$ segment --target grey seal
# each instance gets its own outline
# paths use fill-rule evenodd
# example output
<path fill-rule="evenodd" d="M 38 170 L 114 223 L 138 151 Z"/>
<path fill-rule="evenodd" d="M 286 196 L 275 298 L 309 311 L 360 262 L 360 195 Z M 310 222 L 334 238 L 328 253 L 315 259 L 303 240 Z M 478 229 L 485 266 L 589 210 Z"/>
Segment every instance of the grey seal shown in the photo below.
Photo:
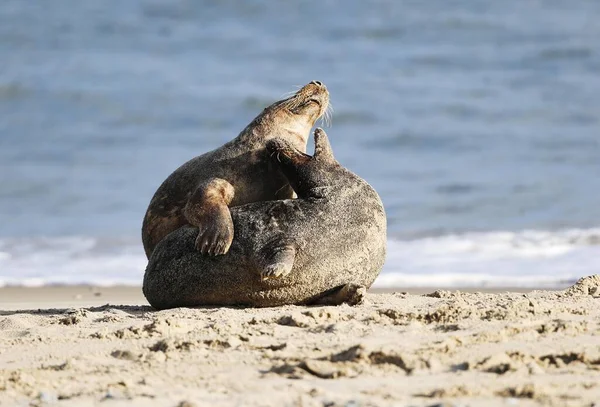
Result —
<path fill-rule="evenodd" d="M 266 142 L 275 137 L 283 138 L 300 151 L 305 151 L 310 131 L 317 119 L 327 111 L 330 96 L 325 85 L 318 81 L 312 81 L 290 97 L 271 104 L 258 116 L 233 140 L 218 148 L 190 160 L 174 171 L 160 186 L 152 198 L 144 218 L 142 228 L 142 239 L 145 252 L 148 258 L 158 243 L 171 232 L 185 225 L 195 226 L 197 231 L 196 248 L 204 254 L 219 255 L 227 252 L 235 235 L 229 208 L 248 203 L 269 200 L 291 198 L 293 192 L 282 173 L 274 166 L 265 150 Z"/>
<path fill-rule="evenodd" d="M 299 150 L 289 140 L 276 138 L 267 142 L 267 150 L 297 194 L 298 198 L 254 203 L 232 208 L 231 213 L 236 233 L 229 252 L 222 256 L 204 256 L 195 249 L 196 230 L 190 227 L 183 227 L 165 237 L 156 247 L 150 258 L 144 277 L 143 292 L 150 304 L 157 309 L 211 305 L 217 306 L 230 305 L 261 307 L 295 304 L 338 303 L 346 301 L 361 287 L 369 288 L 383 267 L 386 253 L 386 216 L 380 197 L 368 183 L 342 166 L 335 160 L 326 134 L 321 128 L 314 132 L 315 151 L 312 157 Z"/>

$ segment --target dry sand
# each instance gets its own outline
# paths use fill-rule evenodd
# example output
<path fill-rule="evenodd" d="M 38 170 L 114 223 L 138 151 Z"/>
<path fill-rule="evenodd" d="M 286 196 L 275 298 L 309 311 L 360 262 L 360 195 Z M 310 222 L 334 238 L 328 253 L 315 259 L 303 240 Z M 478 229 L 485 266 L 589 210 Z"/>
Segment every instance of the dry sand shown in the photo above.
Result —
<path fill-rule="evenodd" d="M 80 287 L 46 289 L 0 288 L 0 405 L 119 406 L 426 406 L 438 405 L 475 406 L 591 406 L 600 401 L 600 276 L 588 277 L 566 291 L 536 291 L 528 293 L 473 293 L 441 291 L 426 295 L 400 293 L 366 294 L 364 305 L 331 307 L 288 307 L 261 309 L 212 308 L 171 310 L 156 312 L 146 305 L 138 289 L 95 289 Z M 130 305 L 98 305 L 124 303 Z"/>

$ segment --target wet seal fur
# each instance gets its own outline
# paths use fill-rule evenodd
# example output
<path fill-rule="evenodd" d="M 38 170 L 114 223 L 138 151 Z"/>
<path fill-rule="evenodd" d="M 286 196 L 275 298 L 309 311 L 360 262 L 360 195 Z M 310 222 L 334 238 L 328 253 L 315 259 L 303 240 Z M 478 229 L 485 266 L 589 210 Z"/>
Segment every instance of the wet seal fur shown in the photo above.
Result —
<path fill-rule="evenodd" d="M 291 198 L 293 193 L 286 179 L 270 159 L 265 147 L 268 141 L 275 137 L 283 138 L 299 151 L 305 151 L 310 131 L 317 119 L 327 111 L 329 100 L 327 88 L 320 81 L 311 81 L 291 97 L 277 102 L 268 107 L 247 126 L 235 139 L 219 148 L 190 160 L 173 172 L 160 186 L 151 200 L 142 224 L 142 239 L 146 256 L 149 258 L 157 244 L 168 234 L 185 225 L 196 226 L 197 239 L 195 243 L 197 250 L 208 255 L 218 255 L 226 253 L 229 249 L 234 233 L 229 207 L 267 200 Z"/>
<path fill-rule="evenodd" d="M 319 128 L 315 132 L 315 152 L 312 157 L 301 152 L 285 139 L 272 139 L 267 145 L 271 158 L 282 171 L 297 194 L 299 198 L 248 204 L 230 209 L 236 233 L 230 249 L 226 255 L 214 257 L 204 256 L 195 249 L 196 230 L 191 227 L 184 227 L 170 234 L 159 243 L 151 256 L 144 276 L 143 291 L 150 304 L 158 309 L 207 305 L 234 305 L 262 307 L 290 304 L 337 304 L 353 300 L 358 290 L 370 287 L 382 269 L 386 253 L 386 217 L 380 197 L 368 183 L 339 164 L 334 158 L 325 132 Z"/>

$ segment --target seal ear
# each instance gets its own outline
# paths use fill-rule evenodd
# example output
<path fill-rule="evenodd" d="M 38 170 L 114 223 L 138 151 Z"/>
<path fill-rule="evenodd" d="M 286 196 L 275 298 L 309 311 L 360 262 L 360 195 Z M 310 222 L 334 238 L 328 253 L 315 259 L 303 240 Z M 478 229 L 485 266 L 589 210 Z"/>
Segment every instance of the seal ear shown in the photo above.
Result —
<path fill-rule="evenodd" d="M 314 132 L 315 146 L 314 158 L 317 160 L 321 160 L 334 161 L 333 151 L 329 142 L 328 137 L 324 130 L 320 128 L 316 128 Z"/>

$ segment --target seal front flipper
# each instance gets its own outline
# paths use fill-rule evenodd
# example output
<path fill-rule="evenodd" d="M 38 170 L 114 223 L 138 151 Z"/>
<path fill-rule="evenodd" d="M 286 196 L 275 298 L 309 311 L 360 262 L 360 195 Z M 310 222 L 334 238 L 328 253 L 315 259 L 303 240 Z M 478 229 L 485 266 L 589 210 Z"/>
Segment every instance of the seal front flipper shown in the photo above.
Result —
<path fill-rule="evenodd" d="M 331 173 L 339 168 L 339 164 L 335 161 L 327 135 L 322 129 L 318 128 L 314 130 L 315 150 L 313 157 L 302 152 L 297 149 L 284 139 L 277 138 L 269 140 L 266 147 L 271 157 L 277 164 L 287 179 L 299 198 L 323 197 L 322 190 L 331 184 Z"/>
<path fill-rule="evenodd" d="M 290 273 L 294 264 L 296 254 L 296 250 L 293 245 L 279 241 L 269 244 L 263 249 L 261 254 L 262 256 L 260 276 L 263 281 L 265 280 L 284 277 Z"/>
<path fill-rule="evenodd" d="M 211 178 L 197 187 L 188 200 L 184 209 L 184 215 L 189 223 L 199 229 L 198 236 L 195 243 L 196 248 L 203 254 L 216 255 L 225 254 L 229 250 L 234 236 L 233 223 L 228 205 L 230 204 L 234 196 L 234 188 L 228 181 L 218 178 Z"/>

